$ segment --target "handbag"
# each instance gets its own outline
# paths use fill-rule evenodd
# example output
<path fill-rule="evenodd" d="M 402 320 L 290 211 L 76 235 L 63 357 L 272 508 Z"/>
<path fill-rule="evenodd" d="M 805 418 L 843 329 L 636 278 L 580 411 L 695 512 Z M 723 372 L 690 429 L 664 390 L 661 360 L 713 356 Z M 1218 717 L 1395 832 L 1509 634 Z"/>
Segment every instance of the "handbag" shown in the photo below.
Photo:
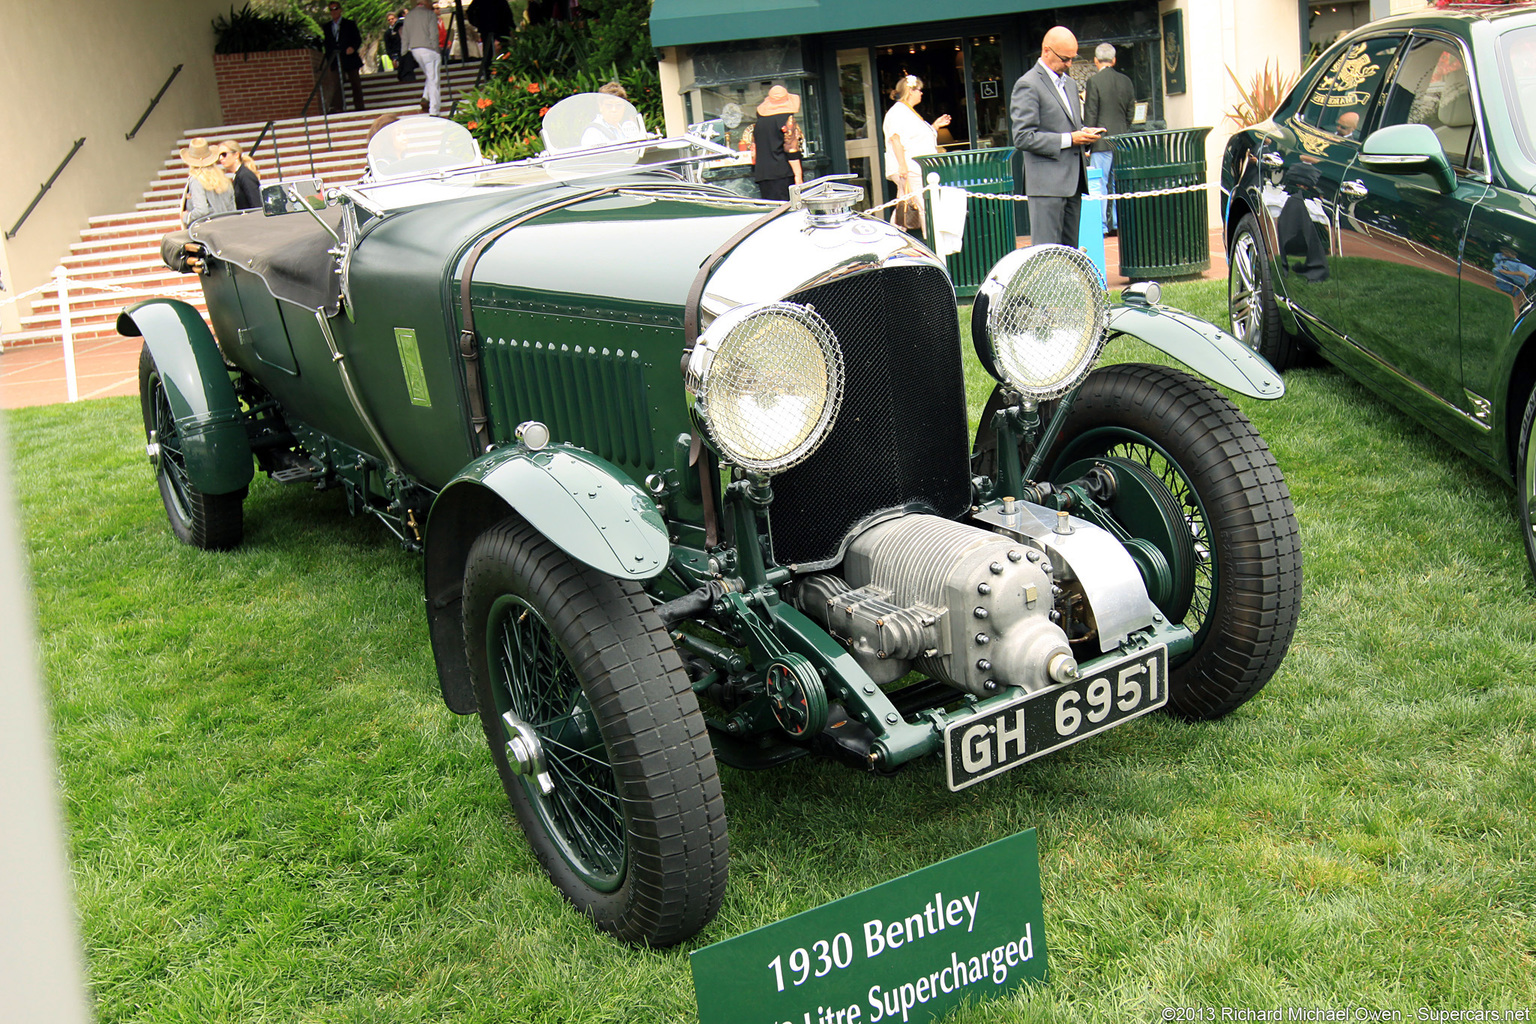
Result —
<path fill-rule="evenodd" d="M 803 133 L 792 113 L 786 123 L 781 129 L 784 137 L 784 150 L 786 154 L 798 154 L 802 151 Z"/>

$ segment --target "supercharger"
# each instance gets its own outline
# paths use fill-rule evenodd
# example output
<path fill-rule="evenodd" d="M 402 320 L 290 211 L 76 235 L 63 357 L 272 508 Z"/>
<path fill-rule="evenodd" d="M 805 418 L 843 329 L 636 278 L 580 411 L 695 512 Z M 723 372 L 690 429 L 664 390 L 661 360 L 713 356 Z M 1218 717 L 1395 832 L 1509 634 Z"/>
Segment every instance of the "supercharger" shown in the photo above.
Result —
<path fill-rule="evenodd" d="M 1085 521 L 1025 501 L 1009 501 L 976 517 L 975 525 L 923 514 L 906 515 L 868 526 L 849 543 L 841 573 L 810 576 L 797 588 L 796 604 L 845 644 L 875 683 L 886 684 L 916 670 L 983 698 L 1013 685 L 1030 692 L 1077 678 L 1077 661 L 1062 623 L 1062 607 L 1070 600 L 1089 637 L 1105 652 L 1154 620 L 1156 613 L 1134 559 L 1112 534 Z"/>

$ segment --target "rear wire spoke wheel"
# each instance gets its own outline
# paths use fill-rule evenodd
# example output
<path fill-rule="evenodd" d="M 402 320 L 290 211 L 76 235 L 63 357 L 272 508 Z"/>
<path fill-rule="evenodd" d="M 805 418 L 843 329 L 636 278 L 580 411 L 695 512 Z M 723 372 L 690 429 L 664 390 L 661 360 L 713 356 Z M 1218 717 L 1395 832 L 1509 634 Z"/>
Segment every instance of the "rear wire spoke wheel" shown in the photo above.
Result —
<path fill-rule="evenodd" d="M 1229 309 L 1234 337 L 1270 363 L 1279 372 L 1297 363 L 1297 340 L 1286 332 L 1273 286 L 1271 257 L 1255 216 L 1248 214 L 1239 219 L 1228 254 L 1229 276 Z"/>
<path fill-rule="evenodd" d="M 468 555 L 463 606 L 466 647 L 487 742 L 510 802 L 539 862 L 562 893 L 601 928 L 626 941 L 660 947 L 680 943 L 698 933 L 717 913 L 726 885 L 728 850 L 723 802 L 711 744 L 686 672 L 648 596 L 635 584 L 614 579 L 573 560 L 515 516 L 479 536 Z M 540 783 L 535 767 L 547 773 L 548 791 Z"/>
<path fill-rule="evenodd" d="M 1060 439 L 1045 459 L 1046 477 L 1056 484 L 1070 482 L 1059 474 L 1082 460 L 1111 456 L 1139 462 L 1164 486 L 1183 513 L 1193 552 L 1193 583 L 1181 621 L 1195 636 L 1192 650 L 1171 667 L 1169 707 L 1187 719 L 1212 719 L 1226 714 L 1257 694 L 1277 669 L 1293 636 L 1299 612 L 1302 577 L 1299 531 L 1288 489 L 1270 450 L 1241 411 L 1211 387 L 1184 372 L 1161 366 L 1118 364 L 1097 369 L 1082 384 Z M 1164 553 L 1171 561 L 1189 558 L 1191 546 L 1180 543 Z"/>
<path fill-rule="evenodd" d="M 146 344 L 141 350 L 139 373 L 141 408 L 148 452 L 156 474 L 158 488 L 174 535 L 183 543 L 206 550 L 222 550 L 237 547 L 243 538 L 243 502 L 246 489 L 224 494 L 208 494 L 197 488 L 188 475 L 182 440 L 164 383 L 149 348 Z"/>

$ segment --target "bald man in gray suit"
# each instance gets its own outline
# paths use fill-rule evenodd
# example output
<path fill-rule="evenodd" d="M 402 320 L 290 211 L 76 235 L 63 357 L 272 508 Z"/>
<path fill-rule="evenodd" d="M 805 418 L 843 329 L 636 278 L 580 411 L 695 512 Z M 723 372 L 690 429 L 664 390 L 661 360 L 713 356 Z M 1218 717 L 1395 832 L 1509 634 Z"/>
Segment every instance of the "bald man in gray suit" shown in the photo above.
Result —
<path fill-rule="evenodd" d="M 1082 196 L 1087 190 L 1087 148 L 1105 132 L 1101 127 L 1084 127 L 1077 86 L 1068 72 L 1079 48 L 1074 33 L 1059 25 L 1045 33 L 1040 59 L 1015 83 L 1010 104 L 1013 143 L 1022 153 L 1032 242 L 1077 245 Z"/>

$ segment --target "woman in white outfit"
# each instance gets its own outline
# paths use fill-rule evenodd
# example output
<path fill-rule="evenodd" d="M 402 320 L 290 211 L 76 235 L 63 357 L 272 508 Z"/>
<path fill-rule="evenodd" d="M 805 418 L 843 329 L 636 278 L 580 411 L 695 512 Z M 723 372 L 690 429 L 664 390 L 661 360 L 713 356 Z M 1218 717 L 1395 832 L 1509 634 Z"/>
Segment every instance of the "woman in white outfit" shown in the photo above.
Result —
<path fill-rule="evenodd" d="M 902 227 L 919 231 L 922 226 L 921 201 L 916 199 L 922 188 L 922 175 L 914 157 L 938 154 L 937 131 L 951 123 L 949 114 L 941 115 L 931 123 L 925 121 L 914 109 L 922 100 L 923 84 L 917 76 L 908 74 L 899 80 L 893 92 L 895 101 L 882 122 L 882 134 L 886 142 L 885 155 L 887 177 L 896 184 L 899 199 L 915 198 L 912 205 L 905 203 L 896 207 L 892 220 Z"/>

